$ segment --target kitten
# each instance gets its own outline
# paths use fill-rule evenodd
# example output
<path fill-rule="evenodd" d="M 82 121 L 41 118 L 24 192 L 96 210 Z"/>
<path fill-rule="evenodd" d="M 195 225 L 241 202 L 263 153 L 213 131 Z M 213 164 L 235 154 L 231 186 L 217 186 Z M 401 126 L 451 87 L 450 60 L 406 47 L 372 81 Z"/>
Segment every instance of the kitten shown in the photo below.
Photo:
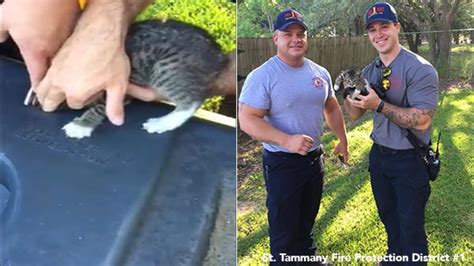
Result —
<path fill-rule="evenodd" d="M 159 95 L 175 103 L 176 107 L 171 113 L 159 118 L 151 118 L 143 124 L 143 128 L 150 133 L 161 133 L 175 129 L 187 121 L 201 105 L 205 98 L 209 97 L 211 92 L 210 83 L 216 78 L 218 74 L 228 63 L 228 57 L 223 53 L 218 45 L 208 33 L 202 29 L 182 22 L 170 20 L 165 22 L 156 20 L 148 20 L 133 24 L 130 29 L 125 44 L 127 53 L 131 62 L 131 73 L 130 80 L 134 83 L 145 87 L 149 87 L 156 91 Z M 105 117 L 105 106 L 103 100 L 93 106 L 82 115 L 63 127 L 68 137 L 77 138 L 89 137 L 94 129 L 101 124 Z"/>
<path fill-rule="evenodd" d="M 336 92 L 343 90 L 343 96 L 344 100 L 347 96 L 354 100 L 359 95 L 363 95 L 365 96 L 369 94 L 368 89 L 367 89 L 369 85 L 367 80 L 365 80 L 362 74 L 362 70 L 357 70 L 353 68 L 340 72 L 342 73 L 336 78 L 334 88 Z"/>

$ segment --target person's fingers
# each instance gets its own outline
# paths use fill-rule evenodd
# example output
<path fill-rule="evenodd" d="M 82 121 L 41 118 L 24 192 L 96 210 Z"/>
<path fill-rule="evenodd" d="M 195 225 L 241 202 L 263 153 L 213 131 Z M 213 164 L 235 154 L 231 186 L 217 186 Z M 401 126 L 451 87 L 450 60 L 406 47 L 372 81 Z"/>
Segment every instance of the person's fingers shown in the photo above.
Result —
<path fill-rule="evenodd" d="M 301 149 L 299 149 L 297 153 L 304 156 L 307 155 L 307 150 Z"/>
<path fill-rule="evenodd" d="M 307 148 L 311 148 L 312 146 L 312 144 L 308 143 L 303 143 L 303 147 Z"/>
<path fill-rule="evenodd" d="M 364 101 L 368 98 L 370 94 L 366 96 L 360 94 L 360 95 L 357 96 L 357 97 L 360 101 Z"/>
<path fill-rule="evenodd" d="M 351 99 L 350 102 L 353 106 L 360 107 L 361 103 L 361 102 L 362 101 L 358 100 Z"/>
<path fill-rule="evenodd" d="M 64 92 L 60 88 L 53 86 L 47 74 L 39 83 L 36 87 L 31 86 L 36 94 L 36 98 L 41 105 L 42 109 L 46 112 L 51 112 L 57 109 L 60 104 L 64 102 L 66 98 Z"/>
<path fill-rule="evenodd" d="M 47 76 L 35 87 L 31 87 L 36 95 L 38 102 L 42 105 L 50 87 L 51 87 L 51 83 L 49 80 L 48 76 Z"/>
<path fill-rule="evenodd" d="M 313 138 L 309 137 L 311 136 L 303 135 L 304 140 L 312 145 L 314 142 Z"/>
<path fill-rule="evenodd" d="M 129 84 L 127 90 L 127 94 L 142 101 L 149 102 L 154 100 L 158 98 L 158 94 L 150 88 L 144 87 L 130 83 Z"/>
<path fill-rule="evenodd" d="M 69 95 L 69 93 L 66 98 L 67 104 L 71 109 L 82 109 L 86 104 L 92 96 L 88 98 L 85 100 L 81 97 L 73 95 Z"/>
<path fill-rule="evenodd" d="M 100 94 L 100 90 L 96 89 L 101 85 L 84 83 L 84 80 L 80 80 L 83 82 L 77 81 L 73 84 L 69 84 L 67 88 L 63 88 L 66 96 L 67 104 L 70 108 L 75 109 L 81 109 L 89 103 L 95 100 Z M 61 82 L 61 84 L 66 84 L 65 82 Z"/>
<path fill-rule="evenodd" d="M 32 51 L 28 50 L 24 51 L 25 50 L 20 50 L 24 60 L 30 77 L 31 87 L 33 88 L 37 87 L 40 82 L 44 77 L 48 68 L 49 63 L 49 59 L 45 55 L 40 52 Z"/>
<path fill-rule="evenodd" d="M 351 100 L 347 99 L 351 102 L 348 102 L 354 107 L 362 108 L 362 105 L 361 101 Z"/>
<path fill-rule="evenodd" d="M 51 112 L 56 110 L 66 99 L 66 97 L 63 91 L 58 88 L 53 86 L 48 89 L 46 94 L 43 100 L 43 102 L 39 101 L 41 102 L 43 111 L 47 112 Z"/>
<path fill-rule="evenodd" d="M 94 95 L 93 95 L 90 97 L 85 101 L 84 102 L 84 106 L 88 106 L 96 102 L 102 97 L 103 97 L 104 93 L 103 91 L 102 91 L 98 93 Z"/>
<path fill-rule="evenodd" d="M 4 28 L 0 28 L 0 43 L 3 42 L 5 42 L 9 37 L 9 35 L 8 31 L 4 30 L 2 29 Z"/>
<path fill-rule="evenodd" d="M 125 98 L 124 92 L 125 91 L 120 88 L 115 87 L 107 90 L 106 95 L 106 114 L 112 124 L 119 126 L 124 123 L 124 96 Z"/>
<path fill-rule="evenodd" d="M 345 163 L 347 163 L 349 160 L 349 153 L 345 152 L 344 151 L 343 155 Z"/>

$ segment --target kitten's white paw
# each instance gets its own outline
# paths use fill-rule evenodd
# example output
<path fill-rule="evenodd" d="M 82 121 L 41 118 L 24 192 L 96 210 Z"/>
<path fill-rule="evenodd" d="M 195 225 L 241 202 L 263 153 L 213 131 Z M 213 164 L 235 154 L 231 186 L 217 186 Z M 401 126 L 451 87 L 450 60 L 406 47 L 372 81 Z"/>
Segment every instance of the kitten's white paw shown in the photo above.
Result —
<path fill-rule="evenodd" d="M 82 126 L 77 124 L 73 122 L 71 122 L 67 124 L 62 128 L 65 132 L 67 137 L 72 138 L 81 139 L 85 137 L 90 137 L 92 132 L 94 128 Z"/>
<path fill-rule="evenodd" d="M 194 103 L 187 108 L 189 109 L 177 111 L 176 110 L 162 117 L 158 118 L 152 118 L 148 119 L 146 123 L 143 124 L 143 128 L 150 133 L 162 133 L 176 129 L 182 125 L 194 114 L 195 110 L 199 107 L 200 103 Z"/>
<path fill-rule="evenodd" d="M 149 118 L 143 125 L 143 129 L 144 129 L 149 133 L 156 133 L 160 134 L 166 132 L 166 131 L 170 131 L 176 128 L 182 124 L 177 125 L 177 123 L 165 118 Z"/>

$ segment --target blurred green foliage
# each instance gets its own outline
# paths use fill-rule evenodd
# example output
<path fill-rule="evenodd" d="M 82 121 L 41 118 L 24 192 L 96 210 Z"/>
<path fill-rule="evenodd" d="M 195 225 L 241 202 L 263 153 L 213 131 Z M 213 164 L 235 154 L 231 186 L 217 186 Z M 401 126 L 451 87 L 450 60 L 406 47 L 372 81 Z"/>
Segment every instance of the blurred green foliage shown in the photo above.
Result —
<path fill-rule="evenodd" d="M 236 49 L 236 4 L 226 0 L 155 0 L 137 17 L 137 21 L 153 18 L 162 19 L 174 19 L 194 25 L 204 29 L 210 34 L 221 47 L 222 51 L 227 53 Z M 213 97 L 205 101 L 201 108 L 209 111 L 218 112 L 224 98 L 222 97 Z"/>
<path fill-rule="evenodd" d="M 156 0 L 138 16 L 137 20 L 141 20 L 153 18 L 162 19 L 174 19 L 188 23 L 202 28 L 209 32 L 210 35 L 213 36 L 224 52 L 230 52 L 236 48 L 236 4 L 227 0 Z"/>

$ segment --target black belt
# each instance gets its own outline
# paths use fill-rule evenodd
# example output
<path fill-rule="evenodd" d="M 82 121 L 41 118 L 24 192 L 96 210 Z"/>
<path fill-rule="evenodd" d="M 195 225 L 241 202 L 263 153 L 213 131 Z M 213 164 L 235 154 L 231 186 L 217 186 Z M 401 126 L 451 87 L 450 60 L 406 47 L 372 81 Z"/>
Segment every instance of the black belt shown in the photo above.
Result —
<path fill-rule="evenodd" d="M 319 157 L 322 153 L 322 149 L 323 148 L 319 147 L 314 150 L 309 152 L 305 155 L 304 156 L 297 153 L 279 152 L 271 152 L 265 149 L 265 152 L 267 152 L 273 155 L 285 157 Z"/>
<path fill-rule="evenodd" d="M 402 150 L 394 149 L 381 145 L 374 143 L 374 145 L 380 152 L 380 153 L 384 155 L 389 154 L 394 155 L 392 154 L 403 153 L 416 151 L 413 149 L 406 149 Z"/>

